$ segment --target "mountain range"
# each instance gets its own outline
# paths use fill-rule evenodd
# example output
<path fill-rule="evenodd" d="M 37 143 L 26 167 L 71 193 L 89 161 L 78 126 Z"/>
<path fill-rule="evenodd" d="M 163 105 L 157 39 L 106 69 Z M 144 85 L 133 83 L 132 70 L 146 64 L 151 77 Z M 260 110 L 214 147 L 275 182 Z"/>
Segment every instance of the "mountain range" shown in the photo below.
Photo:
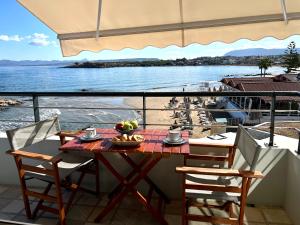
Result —
<path fill-rule="evenodd" d="M 249 48 L 247 49 L 235 50 L 227 52 L 224 56 L 233 56 L 237 57 L 250 56 L 267 56 L 282 55 L 285 53 L 283 52 L 287 49 L 273 49 L 255 48 Z M 300 52 L 300 48 L 298 48 L 297 51 Z"/>
<path fill-rule="evenodd" d="M 76 62 L 82 62 L 89 61 L 86 59 L 84 59 L 82 60 L 77 61 L 73 60 L 53 60 L 49 61 L 45 60 L 22 60 L 18 61 L 10 60 L 0 60 L 0 66 L 66 66 L 72 64 Z M 156 58 L 130 58 L 128 59 L 122 59 L 102 60 L 93 60 L 93 62 L 132 62 L 153 61 L 160 60 Z"/>
<path fill-rule="evenodd" d="M 54 60 L 50 61 L 42 60 L 23 60 L 19 61 L 7 60 L 0 60 L 0 66 L 66 66 L 72 64 L 76 62 L 82 63 L 89 60 L 85 59 L 77 61 L 73 60 Z M 253 48 L 249 48 L 247 49 L 243 49 L 230 51 L 224 54 L 224 56 L 238 57 L 253 56 L 270 56 L 283 55 L 285 50 L 286 49 L 275 49 Z M 130 59 L 126 59 L 96 60 L 91 60 L 94 62 L 132 62 L 157 61 L 161 59 L 155 58 L 128 58 Z M 298 48 L 297 51 L 300 52 L 300 48 Z"/>

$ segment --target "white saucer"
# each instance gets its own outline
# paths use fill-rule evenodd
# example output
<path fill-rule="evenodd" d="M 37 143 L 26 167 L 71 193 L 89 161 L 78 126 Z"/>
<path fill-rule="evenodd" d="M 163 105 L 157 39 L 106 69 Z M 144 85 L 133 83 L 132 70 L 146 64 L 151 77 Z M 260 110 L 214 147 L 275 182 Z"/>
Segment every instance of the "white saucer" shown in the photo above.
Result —
<path fill-rule="evenodd" d="M 83 136 L 79 138 L 80 140 L 84 142 L 93 141 L 101 139 L 101 138 L 100 134 L 98 134 L 92 137 L 84 136 Z"/>
<path fill-rule="evenodd" d="M 187 141 L 182 138 L 177 139 L 179 140 L 173 141 L 169 140 L 168 136 L 167 138 L 163 139 L 163 141 L 165 144 L 176 145 L 180 145 L 186 143 L 186 142 Z"/>

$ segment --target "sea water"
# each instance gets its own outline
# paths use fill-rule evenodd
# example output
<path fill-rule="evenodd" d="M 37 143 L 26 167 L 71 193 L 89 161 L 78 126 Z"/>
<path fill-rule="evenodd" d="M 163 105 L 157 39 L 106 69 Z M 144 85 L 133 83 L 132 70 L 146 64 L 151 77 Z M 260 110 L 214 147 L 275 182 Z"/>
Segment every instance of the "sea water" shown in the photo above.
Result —
<path fill-rule="evenodd" d="M 219 81 L 226 76 L 230 75 L 239 76 L 250 74 L 256 74 L 261 71 L 256 66 L 200 66 L 168 67 L 136 67 L 92 69 L 92 68 L 79 68 L 74 69 L 55 66 L 5 66 L 0 68 L 0 92 L 26 92 L 39 91 L 43 92 L 52 91 L 64 92 L 73 91 L 109 91 L 113 92 L 158 91 L 200 91 L 204 83 L 212 87 L 220 85 Z M 121 111 L 113 108 L 122 107 L 128 107 L 124 103 L 122 98 L 72 97 L 65 98 L 57 97 L 40 97 L 39 102 L 41 107 L 40 112 L 42 119 L 58 115 L 62 123 L 63 129 L 76 129 L 88 126 L 101 126 L 97 123 L 117 122 L 126 119 L 141 119 L 139 114 L 134 110 Z M 4 130 L 26 124 L 26 122 L 20 123 L 18 120 L 27 121 L 33 121 L 33 110 L 30 108 L 23 109 L 13 108 L 8 108 L 0 111 L 0 120 L 16 120 L 9 122 L 0 122 L 0 130 Z M 32 101 L 30 97 L 17 97 L 24 102 L 22 106 L 32 107 Z M 268 72 L 274 74 L 279 74 L 283 72 L 282 67 L 271 67 Z M 68 107 L 83 107 L 91 109 L 65 109 Z M 114 126 L 111 124 L 102 124 L 101 127 L 109 127 Z M 104 110 L 95 108 L 110 108 Z"/>

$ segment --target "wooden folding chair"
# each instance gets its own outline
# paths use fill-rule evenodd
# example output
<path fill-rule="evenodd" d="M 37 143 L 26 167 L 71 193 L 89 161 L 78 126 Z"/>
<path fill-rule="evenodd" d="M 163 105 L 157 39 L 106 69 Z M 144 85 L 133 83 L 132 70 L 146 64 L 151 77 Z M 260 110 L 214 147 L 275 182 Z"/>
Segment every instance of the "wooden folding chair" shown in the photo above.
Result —
<path fill-rule="evenodd" d="M 36 153 L 23 150 L 25 148 L 43 141 L 51 136 L 60 134 L 60 127 L 58 118 L 45 120 L 28 126 L 7 131 L 8 139 L 12 149 L 6 152 L 14 157 L 18 171 L 27 218 L 34 218 L 40 210 L 51 212 L 59 215 L 60 224 L 65 224 L 65 216 L 80 186 L 88 168 L 93 164 L 95 164 L 95 169 L 94 173 L 96 177 L 96 193 L 99 193 L 99 174 L 98 161 L 93 158 L 72 153 L 68 153 L 62 152 L 54 156 L 52 156 L 40 153 Z M 43 193 L 29 190 L 27 186 L 26 181 L 34 178 L 48 183 Z M 68 188 L 71 192 L 69 199 L 65 207 L 64 205 L 61 187 Z M 40 199 L 32 214 L 30 207 L 29 197 L 34 197 Z M 71 182 L 71 174 L 75 172 L 79 172 L 79 177 L 76 183 Z M 44 201 L 55 203 L 57 204 L 57 208 L 55 208 L 44 205 Z M 55 187 L 55 195 L 48 194 L 53 184 Z"/>
<path fill-rule="evenodd" d="M 185 166 L 192 165 L 202 162 L 201 166 L 206 167 L 208 167 L 231 168 L 233 164 L 236 151 L 237 145 L 238 136 L 237 135 L 233 144 L 223 143 L 218 143 L 218 144 L 211 142 L 213 143 L 190 143 L 191 148 L 191 152 L 189 155 L 185 155 L 184 158 L 184 164 Z M 214 154 L 208 153 L 204 151 L 203 152 L 204 148 L 207 149 L 213 149 Z M 192 150 L 195 148 L 200 151 L 196 152 Z"/>
<path fill-rule="evenodd" d="M 176 168 L 176 171 L 183 174 L 183 188 L 182 199 L 183 203 L 182 220 L 182 225 L 187 225 L 189 221 L 197 221 L 208 222 L 216 224 L 243 224 L 244 214 L 247 196 L 251 183 L 252 179 L 257 178 L 262 178 L 263 176 L 260 172 L 255 170 L 261 147 L 249 133 L 246 129 L 240 126 L 237 132 L 236 146 L 245 160 L 245 164 L 240 168 L 236 169 L 189 167 L 185 166 Z M 203 212 L 208 209 L 215 208 L 226 212 L 227 217 L 210 214 L 197 214 L 190 211 L 193 207 Z M 233 208 L 234 204 L 239 205 L 240 209 L 238 215 L 235 215 Z M 212 200 L 216 201 L 220 204 L 211 204 Z"/>

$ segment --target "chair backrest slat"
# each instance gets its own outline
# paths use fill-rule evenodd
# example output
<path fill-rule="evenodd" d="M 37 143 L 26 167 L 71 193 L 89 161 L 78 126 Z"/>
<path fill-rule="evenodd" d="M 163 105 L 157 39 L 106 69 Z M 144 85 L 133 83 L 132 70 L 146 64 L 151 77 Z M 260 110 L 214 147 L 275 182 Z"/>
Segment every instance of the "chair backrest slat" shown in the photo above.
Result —
<path fill-rule="evenodd" d="M 235 144 L 243 156 L 245 160 L 249 166 L 251 171 L 254 171 L 257 163 L 258 158 L 260 153 L 261 147 L 257 142 L 245 128 L 240 125 L 238 128 Z"/>
<path fill-rule="evenodd" d="M 44 120 L 27 126 L 6 131 L 8 139 L 9 142 L 12 150 L 16 150 L 24 148 L 31 145 L 42 141 L 49 137 L 54 135 L 60 132 L 60 127 L 59 122 L 57 117 L 54 117 L 56 118 Z"/>

